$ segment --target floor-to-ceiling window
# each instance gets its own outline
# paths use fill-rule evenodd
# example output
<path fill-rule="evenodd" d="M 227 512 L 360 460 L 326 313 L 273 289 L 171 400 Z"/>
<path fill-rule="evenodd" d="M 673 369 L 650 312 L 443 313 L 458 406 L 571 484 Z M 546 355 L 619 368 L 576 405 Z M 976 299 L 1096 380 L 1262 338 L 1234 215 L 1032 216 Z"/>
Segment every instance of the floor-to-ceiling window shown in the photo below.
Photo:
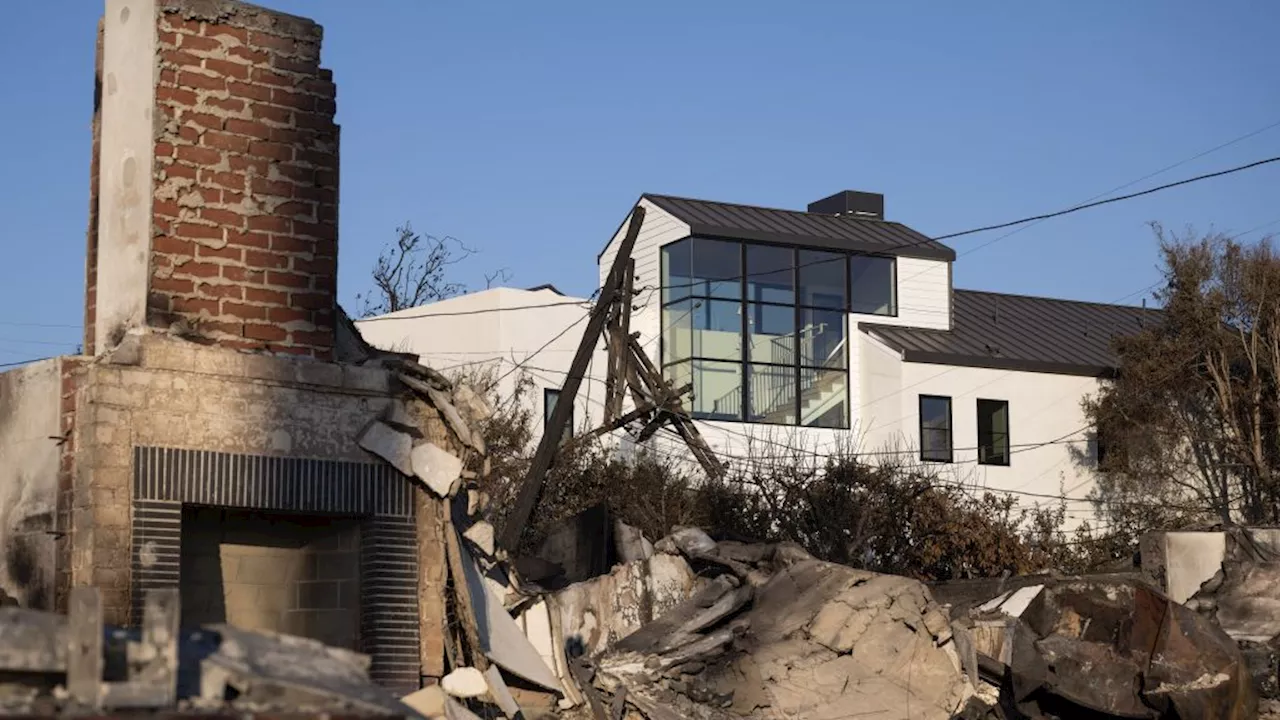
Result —
<path fill-rule="evenodd" d="M 678 388 L 692 383 L 692 399 L 686 397 L 686 407 L 698 418 L 837 428 L 849 427 L 847 313 L 896 315 L 894 259 L 812 249 L 693 237 L 662 248 L 662 363 L 665 376 Z"/>

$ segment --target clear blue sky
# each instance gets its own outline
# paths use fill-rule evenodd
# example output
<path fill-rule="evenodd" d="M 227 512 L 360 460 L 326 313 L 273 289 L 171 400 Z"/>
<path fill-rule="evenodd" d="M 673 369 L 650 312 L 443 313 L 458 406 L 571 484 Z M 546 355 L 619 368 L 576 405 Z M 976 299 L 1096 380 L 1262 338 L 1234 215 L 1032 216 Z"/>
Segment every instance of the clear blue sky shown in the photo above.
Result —
<path fill-rule="evenodd" d="M 552 282 L 567 292 L 587 294 L 596 286 L 595 254 L 640 193 L 647 191 L 794 208 L 842 188 L 883 192 L 888 216 L 927 234 L 941 234 L 1068 206 L 1280 120 L 1279 4 L 1266 2 L 841 2 L 505 2 L 264 0 L 271 7 L 313 17 L 325 26 L 324 60 L 335 72 L 342 129 L 340 294 L 350 308 L 380 248 L 406 219 L 421 231 L 456 236 L 482 252 L 458 268 L 459 279 L 475 284 L 492 268 L 509 267 L 516 287 Z M 73 350 L 79 331 L 5 323 L 78 325 L 81 319 L 94 29 L 103 4 L 97 0 L 50 0 L 8 5 L 0 36 L 0 218 L 0 363 Z M 959 259 L 955 268 L 956 286 L 1112 302 L 1155 281 L 1157 260 L 1147 221 L 1238 231 L 1280 219 L 1280 166 L 1273 166 L 1043 223 Z M 1280 127 L 1141 183 L 1135 189 L 1280 154 Z M 954 240 L 961 254 L 1001 233 Z"/>

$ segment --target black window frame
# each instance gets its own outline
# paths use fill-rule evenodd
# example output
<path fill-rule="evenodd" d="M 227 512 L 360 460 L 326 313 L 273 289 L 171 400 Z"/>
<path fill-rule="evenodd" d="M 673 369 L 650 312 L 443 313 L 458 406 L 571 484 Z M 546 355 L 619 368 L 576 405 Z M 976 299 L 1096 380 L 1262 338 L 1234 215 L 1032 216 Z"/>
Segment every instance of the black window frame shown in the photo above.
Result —
<path fill-rule="evenodd" d="M 975 405 L 975 414 L 977 433 L 977 443 L 978 463 L 982 465 L 1007 467 L 1011 465 L 1011 424 L 1010 405 L 1009 401 L 990 398 L 977 398 Z M 994 449 L 994 439 L 999 434 L 992 428 L 984 428 L 984 421 L 990 414 L 984 415 L 984 404 L 992 404 L 1002 407 L 1004 411 L 1005 427 L 1003 434 L 1003 452 L 999 459 L 993 460 L 989 458 L 996 453 L 987 451 Z"/>
<path fill-rule="evenodd" d="M 549 402 L 550 398 L 555 397 L 557 404 L 562 394 L 562 388 L 544 388 L 543 397 L 543 412 L 544 418 L 543 431 L 545 433 L 555 406 Z M 565 430 L 562 436 L 562 443 L 573 437 L 574 433 L 574 408 L 571 406 Z"/>
<path fill-rule="evenodd" d="M 920 443 L 919 454 L 921 462 L 938 463 L 954 463 L 954 405 L 952 396 L 921 394 L 918 397 L 918 428 Z M 947 421 L 945 430 L 947 438 L 946 446 L 947 450 L 945 459 L 940 456 L 936 457 L 930 457 L 927 452 L 925 440 L 926 431 L 935 433 L 939 428 L 925 428 L 924 404 L 931 400 L 938 400 L 945 401 L 947 406 Z"/>
<path fill-rule="evenodd" d="M 731 242 L 738 244 L 740 270 L 738 298 L 742 321 L 740 357 L 734 360 L 706 357 L 694 353 L 691 345 L 689 357 L 667 358 L 667 336 L 675 322 L 664 317 L 668 308 L 686 302 L 690 303 L 690 311 L 711 300 L 728 301 L 726 297 L 707 292 L 703 286 L 679 287 L 677 293 L 670 290 L 678 285 L 662 286 L 659 301 L 659 359 L 665 378 L 669 368 L 698 361 L 737 363 L 742 370 L 735 413 L 695 410 L 690 397 L 683 398 L 687 408 L 695 419 L 846 430 L 852 428 L 851 383 L 849 376 L 851 348 L 851 297 L 850 257 L 870 254 L 791 244 L 750 241 L 706 235 L 690 235 L 659 247 L 659 277 L 665 282 L 668 277 L 668 251 L 686 242 L 691 268 L 698 241 Z M 750 355 L 751 330 L 749 310 L 765 306 L 786 307 L 794 313 L 794 335 L 798 335 L 806 311 L 841 312 L 843 352 L 839 369 L 804 363 L 798 339 L 791 363 L 756 362 Z M 791 254 L 792 296 L 791 303 L 761 302 L 748 297 L 748 247 L 763 246 L 785 249 Z M 751 418 L 751 391 L 750 368 L 754 366 L 787 367 L 794 375 L 793 422 L 777 422 Z M 844 284 L 843 308 L 805 304 L 801 289 L 800 257 L 803 251 L 816 251 L 833 256 L 830 261 L 840 260 Z M 813 376 L 820 379 L 823 372 L 843 372 L 844 411 L 841 425 L 837 428 L 821 424 L 803 425 L 804 373 L 808 370 L 820 371 Z M 890 313 L 878 317 L 896 317 L 898 313 L 897 296 L 897 257 L 890 255 L 872 255 L 890 260 L 892 269 Z"/>

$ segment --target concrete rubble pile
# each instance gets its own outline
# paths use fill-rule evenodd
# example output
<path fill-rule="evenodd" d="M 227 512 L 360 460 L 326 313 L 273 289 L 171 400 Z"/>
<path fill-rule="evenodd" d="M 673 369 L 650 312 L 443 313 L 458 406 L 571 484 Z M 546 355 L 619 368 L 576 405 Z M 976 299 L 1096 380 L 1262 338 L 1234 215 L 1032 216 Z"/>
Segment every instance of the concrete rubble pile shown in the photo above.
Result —
<path fill-rule="evenodd" d="M 1236 528 L 1226 532 L 1225 552 L 1221 566 L 1184 604 L 1224 630 L 1239 646 L 1248 664 L 1254 685 L 1270 715 L 1280 719 L 1280 530 L 1270 529 L 1247 530 Z"/>
<path fill-rule="evenodd" d="M 948 602 L 958 634 L 963 632 L 970 678 L 998 690 L 1002 718 L 1193 718 L 1246 720 L 1257 716 L 1257 699 L 1246 660 L 1229 637 L 1216 625 L 1163 595 L 1138 576 L 1118 574 L 1081 577 L 1024 577 L 987 601 L 972 602 L 973 597 L 990 597 L 990 586 L 1003 581 L 978 581 L 979 592 L 962 587 L 973 583 L 944 584 L 933 588 L 940 601 Z"/>

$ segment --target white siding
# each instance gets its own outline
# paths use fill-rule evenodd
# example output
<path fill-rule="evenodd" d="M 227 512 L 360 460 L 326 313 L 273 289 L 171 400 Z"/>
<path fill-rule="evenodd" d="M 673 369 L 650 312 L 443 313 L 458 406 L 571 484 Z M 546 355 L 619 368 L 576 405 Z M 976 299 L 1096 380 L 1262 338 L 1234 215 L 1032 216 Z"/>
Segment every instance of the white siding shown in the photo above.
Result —
<path fill-rule="evenodd" d="M 646 199 L 642 199 L 638 204 L 646 209 L 646 216 L 632 252 L 636 268 L 635 289 L 645 289 L 636 299 L 637 309 L 633 310 L 631 321 L 632 332 L 639 332 L 641 342 L 656 364 L 659 345 L 657 338 L 660 332 L 661 278 L 660 247 L 688 236 L 690 232 L 690 227 Z M 599 284 L 603 286 L 617 251 L 629 225 L 630 217 L 629 213 L 627 221 L 623 223 L 599 259 Z"/>
<path fill-rule="evenodd" d="M 421 363 L 449 374 L 474 369 L 489 368 L 502 375 L 521 362 L 525 373 L 535 385 L 526 405 L 534 411 L 535 440 L 540 437 L 543 408 L 543 389 L 562 387 L 586 326 L 584 305 L 587 299 L 561 296 L 550 290 L 532 292 L 508 288 L 496 288 L 357 322 L 358 329 L 367 342 L 382 349 L 418 354 Z M 596 350 L 575 402 L 574 421 L 575 431 L 601 424 L 606 362 L 602 343 Z M 514 393 L 520 372 L 512 372 L 496 389 L 503 398 Z M 572 324 L 572 329 L 553 341 L 554 337 Z M 514 309 L 548 305 L 531 309 Z"/>
<path fill-rule="evenodd" d="M 897 263 L 898 317 L 885 317 L 854 315 L 855 322 L 863 321 L 884 324 L 926 328 L 949 329 L 951 317 L 951 286 L 950 263 L 946 261 L 906 257 L 899 257 Z"/>

